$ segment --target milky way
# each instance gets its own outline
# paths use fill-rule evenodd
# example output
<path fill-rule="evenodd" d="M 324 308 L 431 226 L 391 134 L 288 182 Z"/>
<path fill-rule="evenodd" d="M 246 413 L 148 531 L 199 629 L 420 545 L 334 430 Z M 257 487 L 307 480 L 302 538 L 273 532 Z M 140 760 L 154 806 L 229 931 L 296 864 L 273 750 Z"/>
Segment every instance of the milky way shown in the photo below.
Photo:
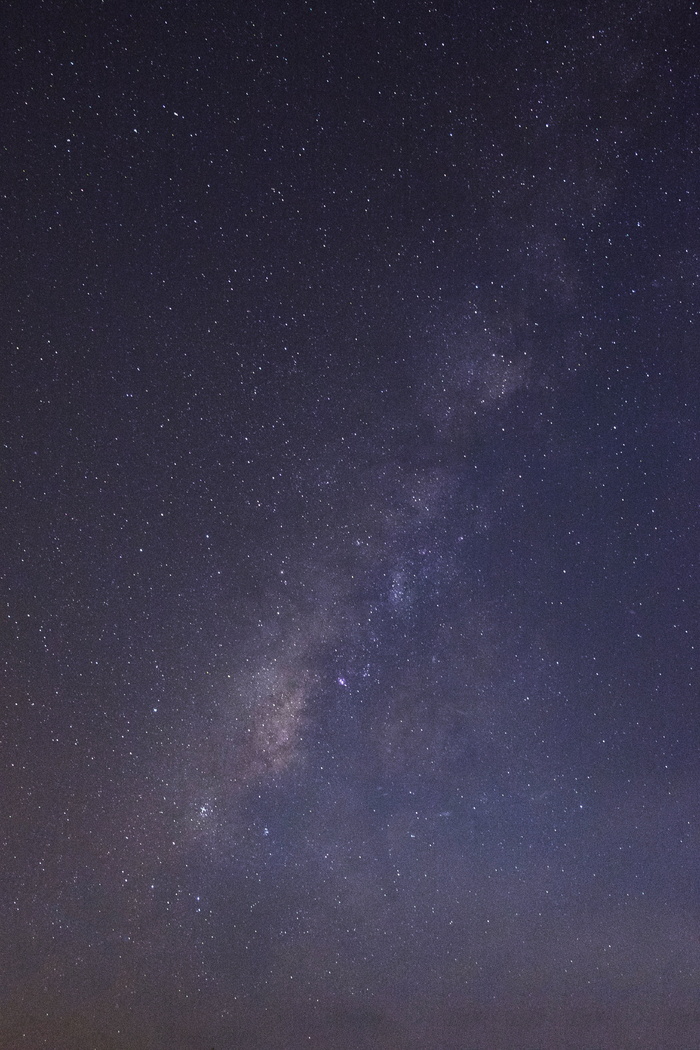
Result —
<path fill-rule="evenodd" d="M 3 419 L 2 840 L 3 844 L 1 1048 L 281 1050 L 343 1048 L 472 1050 L 686 1048 L 700 1041 L 698 908 L 697 555 L 697 55 L 693 6 L 677 3 L 556 10 L 551 5 L 295 4 L 56 6 L 8 8 L 2 325 L 7 365 Z"/>

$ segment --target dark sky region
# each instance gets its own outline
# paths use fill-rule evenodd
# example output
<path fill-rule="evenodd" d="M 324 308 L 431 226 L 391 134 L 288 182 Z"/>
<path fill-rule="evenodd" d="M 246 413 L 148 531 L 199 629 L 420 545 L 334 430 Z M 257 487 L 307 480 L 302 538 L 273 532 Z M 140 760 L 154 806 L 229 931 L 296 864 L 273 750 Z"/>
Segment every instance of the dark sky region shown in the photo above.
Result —
<path fill-rule="evenodd" d="M 698 687 L 699 143 L 700 6 L 693 2 L 441 2 L 23 0 L 3 6 L 0 324 L 2 354 L 0 1050 L 691 1050 L 700 1046 L 700 699 Z"/>

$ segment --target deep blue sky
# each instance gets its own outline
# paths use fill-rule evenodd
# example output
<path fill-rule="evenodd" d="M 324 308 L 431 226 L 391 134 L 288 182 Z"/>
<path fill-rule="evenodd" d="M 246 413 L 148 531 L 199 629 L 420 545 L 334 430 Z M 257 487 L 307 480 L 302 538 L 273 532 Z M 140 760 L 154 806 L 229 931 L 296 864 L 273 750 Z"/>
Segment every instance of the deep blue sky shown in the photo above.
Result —
<path fill-rule="evenodd" d="M 2 844 L 0 1046 L 83 1050 L 528 1050 L 685 1050 L 700 1043 L 698 575 L 698 19 L 692 2 L 555 5 L 543 3 L 70 3 L 9 4 L 3 16 L 2 453 Z"/>

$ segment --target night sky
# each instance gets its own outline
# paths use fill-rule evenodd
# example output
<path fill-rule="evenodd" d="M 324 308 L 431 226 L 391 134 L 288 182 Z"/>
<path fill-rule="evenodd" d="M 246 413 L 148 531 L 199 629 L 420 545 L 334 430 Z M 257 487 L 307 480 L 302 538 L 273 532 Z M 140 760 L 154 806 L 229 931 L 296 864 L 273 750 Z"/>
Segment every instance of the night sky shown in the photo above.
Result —
<path fill-rule="evenodd" d="M 700 7 L 689 0 L 565 4 L 471 0 L 231 0 L 23 2 L 3 7 L 0 286 L 1 388 L 0 1047 L 4 1050 L 688 1050 L 700 1046 L 700 700 L 698 674 L 700 354 Z"/>

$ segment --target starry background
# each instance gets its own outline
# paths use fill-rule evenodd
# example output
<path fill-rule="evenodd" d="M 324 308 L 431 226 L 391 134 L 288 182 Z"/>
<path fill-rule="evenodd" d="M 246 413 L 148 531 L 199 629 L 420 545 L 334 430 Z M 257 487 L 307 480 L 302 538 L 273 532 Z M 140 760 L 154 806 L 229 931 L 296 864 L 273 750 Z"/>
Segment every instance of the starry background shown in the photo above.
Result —
<path fill-rule="evenodd" d="M 220 3 L 38 2 L 3 8 L 2 487 L 0 1046 L 76 1050 L 331 1050 L 692 1048 L 700 1045 L 698 578 L 698 21 L 694 2 L 593 4 L 292 0 Z"/>

